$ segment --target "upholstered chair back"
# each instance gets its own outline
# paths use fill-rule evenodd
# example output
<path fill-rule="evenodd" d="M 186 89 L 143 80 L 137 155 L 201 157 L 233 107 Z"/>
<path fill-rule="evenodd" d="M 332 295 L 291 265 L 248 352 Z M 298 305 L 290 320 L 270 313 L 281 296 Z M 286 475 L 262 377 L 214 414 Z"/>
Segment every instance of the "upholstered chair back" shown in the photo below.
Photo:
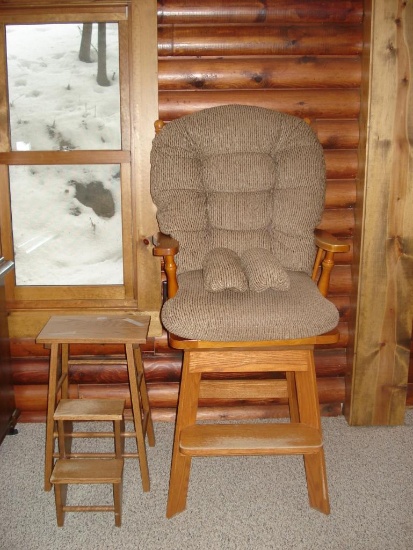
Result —
<path fill-rule="evenodd" d="M 322 148 L 310 126 L 300 118 L 258 107 L 242 105 L 227 105 L 203 110 L 168 123 L 154 140 L 152 154 L 151 192 L 157 208 L 157 215 L 160 229 L 180 241 L 180 251 L 177 257 L 178 273 L 202 269 L 206 258 L 213 249 L 228 249 L 240 257 L 247 251 L 268 250 L 285 270 L 311 272 L 315 252 L 313 231 L 319 222 L 323 210 L 325 189 L 325 168 Z"/>

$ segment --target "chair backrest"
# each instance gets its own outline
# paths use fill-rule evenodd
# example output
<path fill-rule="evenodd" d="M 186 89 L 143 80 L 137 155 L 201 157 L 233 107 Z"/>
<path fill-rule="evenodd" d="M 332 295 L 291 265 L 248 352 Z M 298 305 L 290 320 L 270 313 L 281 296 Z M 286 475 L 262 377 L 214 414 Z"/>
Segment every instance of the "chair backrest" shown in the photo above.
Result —
<path fill-rule="evenodd" d="M 324 206 L 325 184 L 325 168 L 323 150 L 311 127 L 300 118 L 259 107 L 240 105 L 226 105 L 203 110 L 168 123 L 154 139 L 151 157 L 151 192 L 156 207 L 160 230 L 180 241 L 180 251 L 177 257 L 178 273 L 201 269 L 206 253 L 215 248 L 228 248 L 240 254 L 251 248 L 263 248 L 271 251 L 285 269 L 311 273 L 315 250 L 313 232 L 320 220 Z"/>

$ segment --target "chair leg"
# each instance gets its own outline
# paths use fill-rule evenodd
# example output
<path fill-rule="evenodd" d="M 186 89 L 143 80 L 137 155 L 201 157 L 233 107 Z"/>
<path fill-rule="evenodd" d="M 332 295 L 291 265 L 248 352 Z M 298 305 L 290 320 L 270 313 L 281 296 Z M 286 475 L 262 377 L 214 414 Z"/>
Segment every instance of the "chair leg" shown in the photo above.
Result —
<path fill-rule="evenodd" d="M 54 484 L 55 499 L 57 523 L 60 528 L 64 525 L 64 521 L 65 513 L 63 509 L 66 504 L 67 490 L 67 484 Z"/>
<path fill-rule="evenodd" d="M 190 474 L 191 462 L 191 457 L 182 455 L 180 451 L 180 436 L 181 430 L 191 425 L 195 424 L 196 420 L 199 392 L 201 377 L 201 373 L 191 374 L 189 369 L 190 363 L 190 355 L 197 352 L 185 352 L 184 356 L 180 389 L 173 448 L 168 499 L 166 516 L 170 518 L 176 514 L 182 512 L 186 507 L 187 494 Z"/>
<path fill-rule="evenodd" d="M 310 506 L 327 515 L 330 513 L 330 509 L 328 493 L 326 469 L 325 462 L 324 451 L 322 447 L 318 453 L 304 455 L 304 460 L 306 475 L 309 499 Z"/>
<path fill-rule="evenodd" d="M 313 350 L 308 350 L 308 371 L 296 372 L 295 375 L 300 422 L 318 429 L 321 433 L 321 422 L 315 368 Z M 330 511 L 327 483 L 327 479 L 323 446 L 319 451 L 313 454 L 308 454 L 304 455 L 304 460 L 307 480 L 307 484 L 310 506 L 317 509 L 328 515 Z"/>

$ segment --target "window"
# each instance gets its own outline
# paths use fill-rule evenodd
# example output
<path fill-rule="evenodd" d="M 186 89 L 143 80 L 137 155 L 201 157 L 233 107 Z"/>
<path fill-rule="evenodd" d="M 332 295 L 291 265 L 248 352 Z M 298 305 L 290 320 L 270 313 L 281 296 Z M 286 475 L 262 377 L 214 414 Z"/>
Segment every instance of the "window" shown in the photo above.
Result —
<path fill-rule="evenodd" d="M 6 92 L 0 110 L 5 112 L 6 125 L 0 125 L 0 178 L 2 251 L 15 260 L 15 278 L 14 299 L 19 300 L 65 299 L 70 287 L 70 297 L 82 300 L 131 300 L 134 296 L 133 228 L 132 211 L 128 43 L 129 37 L 126 7 L 99 12 L 94 5 L 91 13 L 84 12 L 80 15 L 47 13 L 43 8 L 37 15 L 4 18 L 0 23 L 2 35 L 0 69 Z"/>

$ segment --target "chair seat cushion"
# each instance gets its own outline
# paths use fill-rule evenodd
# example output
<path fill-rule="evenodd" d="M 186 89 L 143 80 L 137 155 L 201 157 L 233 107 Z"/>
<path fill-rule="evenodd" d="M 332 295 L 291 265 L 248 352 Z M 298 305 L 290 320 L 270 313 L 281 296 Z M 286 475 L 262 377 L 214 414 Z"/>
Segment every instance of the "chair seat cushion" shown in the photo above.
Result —
<path fill-rule="evenodd" d="M 321 334 L 336 327 L 339 319 L 338 309 L 332 303 L 322 296 L 317 287 L 308 275 L 302 272 L 288 271 L 291 287 L 286 291 L 270 289 L 259 292 L 248 290 L 242 293 L 230 290 L 224 290 L 220 292 L 209 292 L 205 290 L 202 269 L 183 273 L 178 277 L 179 289 L 175 297 L 165 303 L 162 310 L 162 322 L 167 330 L 183 338 L 214 341 L 242 341 L 288 339 L 303 338 Z"/>

